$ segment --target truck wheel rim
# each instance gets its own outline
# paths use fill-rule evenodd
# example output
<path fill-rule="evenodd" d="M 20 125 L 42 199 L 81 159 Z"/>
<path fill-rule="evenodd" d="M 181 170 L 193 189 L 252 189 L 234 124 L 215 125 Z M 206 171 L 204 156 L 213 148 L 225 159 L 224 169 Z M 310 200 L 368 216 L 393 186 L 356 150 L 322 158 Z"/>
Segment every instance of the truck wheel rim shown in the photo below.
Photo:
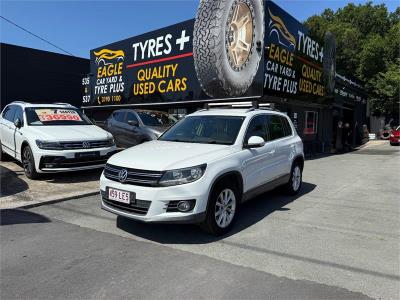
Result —
<path fill-rule="evenodd" d="M 248 62 L 251 52 L 254 34 L 253 13 L 251 5 L 246 3 L 248 1 L 244 2 L 234 3 L 231 9 L 227 24 L 226 45 L 229 63 L 235 71 L 240 71 Z"/>
<path fill-rule="evenodd" d="M 230 189 L 224 189 L 219 195 L 216 201 L 215 212 L 215 220 L 217 224 L 220 228 L 225 228 L 230 225 L 233 219 L 235 214 L 236 204 L 236 198 L 234 192 Z"/>
<path fill-rule="evenodd" d="M 292 186 L 294 191 L 297 191 L 299 189 L 301 181 L 301 171 L 299 167 L 297 166 L 293 169 L 292 178 Z"/>

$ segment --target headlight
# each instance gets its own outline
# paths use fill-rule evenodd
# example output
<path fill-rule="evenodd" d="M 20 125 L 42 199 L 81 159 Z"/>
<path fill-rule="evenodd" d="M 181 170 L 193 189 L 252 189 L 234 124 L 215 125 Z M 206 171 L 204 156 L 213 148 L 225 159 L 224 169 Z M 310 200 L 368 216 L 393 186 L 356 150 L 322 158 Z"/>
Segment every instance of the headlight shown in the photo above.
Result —
<path fill-rule="evenodd" d="M 51 142 L 39 140 L 36 140 L 36 142 L 37 146 L 41 149 L 48 150 L 62 150 L 64 149 L 62 145 L 58 142 Z"/>
<path fill-rule="evenodd" d="M 112 137 L 111 137 L 107 140 L 109 145 L 110 146 L 114 146 L 115 144 L 115 139 Z"/>
<path fill-rule="evenodd" d="M 203 176 L 204 173 L 206 168 L 206 164 L 204 164 L 204 165 L 181 169 L 166 171 L 158 183 L 162 186 L 166 186 L 179 185 L 188 183 L 193 182 L 199 179 Z"/>

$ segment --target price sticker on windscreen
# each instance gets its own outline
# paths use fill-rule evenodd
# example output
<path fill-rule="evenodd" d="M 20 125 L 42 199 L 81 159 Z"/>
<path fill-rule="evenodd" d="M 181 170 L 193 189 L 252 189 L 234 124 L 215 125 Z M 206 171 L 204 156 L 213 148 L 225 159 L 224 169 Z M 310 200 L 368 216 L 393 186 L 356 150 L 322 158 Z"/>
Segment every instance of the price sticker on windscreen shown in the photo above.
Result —
<path fill-rule="evenodd" d="M 81 117 L 80 116 L 77 111 L 73 110 L 63 109 L 37 109 L 35 111 L 38 116 L 40 121 L 43 122 L 47 122 L 63 120 L 72 121 L 82 121 Z"/>

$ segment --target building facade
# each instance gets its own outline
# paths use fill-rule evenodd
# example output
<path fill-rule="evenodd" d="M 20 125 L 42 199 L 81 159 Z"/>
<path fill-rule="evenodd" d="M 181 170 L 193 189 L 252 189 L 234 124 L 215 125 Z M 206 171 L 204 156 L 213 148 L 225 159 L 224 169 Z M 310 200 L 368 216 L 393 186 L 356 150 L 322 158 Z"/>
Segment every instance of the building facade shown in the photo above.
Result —
<path fill-rule="evenodd" d="M 204 7 L 200 4 L 197 18 L 94 49 L 90 52 L 90 72 L 83 80 L 83 95 L 82 106 L 87 114 L 95 120 L 105 120 L 113 110 L 123 108 L 145 108 L 175 112 L 190 113 L 203 107 L 205 103 L 257 100 L 261 103 L 267 103 L 288 114 L 293 121 L 308 153 L 327 152 L 342 149 L 344 141 L 341 136 L 343 123 L 352 129 L 351 143 L 356 144 L 362 140 L 357 135 L 365 121 L 366 96 L 360 83 L 336 74 L 336 45 L 334 35 L 327 33 L 324 41 L 317 41 L 310 34 L 308 29 L 272 1 L 243 0 L 235 2 L 234 6 L 218 7 L 215 12 L 201 12 Z"/>

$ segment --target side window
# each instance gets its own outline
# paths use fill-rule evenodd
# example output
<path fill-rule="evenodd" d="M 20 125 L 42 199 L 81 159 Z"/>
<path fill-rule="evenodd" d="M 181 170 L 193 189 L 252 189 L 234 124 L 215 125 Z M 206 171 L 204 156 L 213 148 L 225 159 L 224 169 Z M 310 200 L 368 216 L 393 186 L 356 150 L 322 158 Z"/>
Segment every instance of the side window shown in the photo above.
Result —
<path fill-rule="evenodd" d="M 260 115 L 253 118 L 250 123 L 247 130 L 244 142 L 247 143 L 249 138 L 252 136 L 257 136 L 261 137 L 265 140 L 267 140 L 266 120 L 266 116 L 264 115 Z"/>
<path fill-rule="evenodd" d="M 19 118 L 23 125 L 24 120 L 23 117 L 23 111 L 21 107 L 20 106 L 16 106 L 16 109 L 14 117 L 14 121 Z"/>
<path fill-rule="evenodd" d="M 16 106 L 15 105 L 11 105 L 6 108 L 6 109 L 3 113 L 3 118 L 11 122 L 14 122 L 14 118 Z"/>
<path fill-rule="evenodd" d="M 131 112 L 128 112 L 127 115 L 125 122 L 128 123 L 128 121 L 137 121 L 138 123 L 138 120 L 135 114 Z"/>
<path fill-rule="evenodd" d="M 270 139 L 271 140 L 279 139 L 285 136 L 285 131 L 284 126 L 281 120 L 283 119 L 280 116 L 276 115 L 270 115 L 268 119 L 268 128 Z"/>
<path fill-rule="evenodd" d="M 124 121 L 124 117 L 125 113 L 123 112 L 114 112 L 113 115 L 113 119 L 118 122 L 122 122 Z"/>
<path fill-rule="evenodd" d="M 292 134 L 292 129 L 287 118 L 283 117 L 281 117 L 281 120 L 284 126 L 285 134 L 285 136 L 291 136 Z"/>

